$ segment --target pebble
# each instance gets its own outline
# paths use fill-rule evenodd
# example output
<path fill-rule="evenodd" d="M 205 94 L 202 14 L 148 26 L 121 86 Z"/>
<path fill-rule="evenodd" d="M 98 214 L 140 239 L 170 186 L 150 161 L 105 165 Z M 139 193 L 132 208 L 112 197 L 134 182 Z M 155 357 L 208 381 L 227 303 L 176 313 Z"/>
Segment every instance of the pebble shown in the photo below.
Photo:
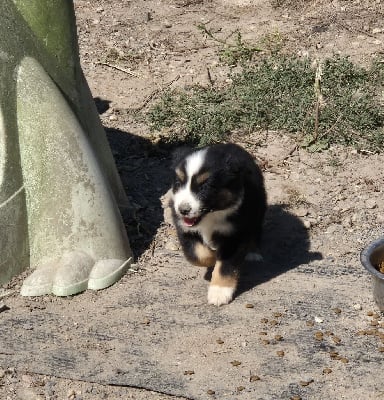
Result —
<path fill-rule="evenodd" d="M 366 200 L 365 204 L 366 208 L 371 209 L 373 209 L 377 207 L 377 201 L 374 199 L 369 199 L 367 200 Z"/>
<path fill-rule="evenodd" d="M 41 396 L 37 393 L 31 388 L 21 388 L 17 390 L 16 398 L 19 400 L 43 400 L 43 397 Z"/>
<path fill-rule="evenodd" d="M 170 239 L 172 240 L 170 240 L 165 243 L 165 249 L 168 250 L 173 251 L 177 251 L 178 249 L 178 245 L 175 240 Z"/>
<path fill-rule="evenodd" d="M 354 303 L 353 308 L 356 310 L 362 310 L 362 308 L 361 304 L 357 304 L 359 303 L 355 304 Z"/>
<path fill-rule="evenodd" d="M 325 321 L 319 317 L 316 316 L 314 319 L 316 323 L 322 323 Z"/>
<path fill-rule="evenodd" d="M 309 212 L 308 209 L 304 208 L 299 208 L 295 210 L 294 209 L 294 213 L 299 217 L 303 217 L 307 216 Z"/>

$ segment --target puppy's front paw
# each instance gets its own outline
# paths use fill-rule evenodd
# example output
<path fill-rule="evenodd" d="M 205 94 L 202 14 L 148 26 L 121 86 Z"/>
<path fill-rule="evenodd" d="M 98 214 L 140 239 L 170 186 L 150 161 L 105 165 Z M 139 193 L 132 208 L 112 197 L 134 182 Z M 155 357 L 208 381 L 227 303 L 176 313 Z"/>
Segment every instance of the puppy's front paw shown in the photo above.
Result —
<path fill-rule="evenodd" d="M 235 287 L 226 287 L 214 285 L 210 285 L 208 289 L 208 304 L 212 304 L 218 306 L 225 305 L 223 304 L 228 304 L 232 299 L 235 291 Z"/>

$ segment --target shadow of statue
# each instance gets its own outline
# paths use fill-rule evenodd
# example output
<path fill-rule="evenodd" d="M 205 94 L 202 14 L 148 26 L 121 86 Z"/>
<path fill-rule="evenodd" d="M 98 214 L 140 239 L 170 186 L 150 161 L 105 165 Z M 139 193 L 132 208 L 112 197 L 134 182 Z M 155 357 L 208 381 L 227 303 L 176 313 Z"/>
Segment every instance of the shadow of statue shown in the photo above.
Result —
<path fill-rule="evenodd" d="M 128 235 L 132 251 L 137 259 L 148 248 L 163 220 L 163 210 L 160 198 L 167 192 L 171 185 L 171 152 L 168 148 L 152 143 L 148 140 L 134 134 L 111 128 L 105 128 L 119 174 L 130 204 L 120 210 Z"/>

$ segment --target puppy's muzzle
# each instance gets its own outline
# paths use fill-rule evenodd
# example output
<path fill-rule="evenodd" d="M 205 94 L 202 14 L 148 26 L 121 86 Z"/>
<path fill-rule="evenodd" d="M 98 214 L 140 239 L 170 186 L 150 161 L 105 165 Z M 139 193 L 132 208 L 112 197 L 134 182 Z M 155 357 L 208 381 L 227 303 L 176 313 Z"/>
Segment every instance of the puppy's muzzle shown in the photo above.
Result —
<path fill-rule="evenodd" d="M 187 203 L 184 203 L 184 202 L 180 204 L 178 208 L 179 213 L 183 216 L 187 216 L 191 211 L 192 210 L 191 206 Z"/>

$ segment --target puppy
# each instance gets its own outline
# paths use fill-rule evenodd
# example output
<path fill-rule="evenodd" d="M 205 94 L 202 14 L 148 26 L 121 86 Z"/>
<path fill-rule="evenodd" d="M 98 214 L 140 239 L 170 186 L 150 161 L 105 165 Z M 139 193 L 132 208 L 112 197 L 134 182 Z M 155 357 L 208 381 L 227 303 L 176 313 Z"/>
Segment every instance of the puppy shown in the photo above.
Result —
<path fill-rule="evenodd" d="M 219 144 L 195 150 L 187 150 L 177 153 L 174 160 L 174 169 L 175 173 L 171 199 L 172 215 L 180 243 L 187 260 L 197 266 L 213 267 L 212 277 L 208 290 L 208 303 L 219 306 L 229 303 L 233 298 L 239 279 L 240 268 L 245 259 L 256 260 L 261 258 L 256 252 L 260 243 L 263 220 L 267 205 L 263 177 L 261 171 L 250 154 L 236 144 Z"/>

